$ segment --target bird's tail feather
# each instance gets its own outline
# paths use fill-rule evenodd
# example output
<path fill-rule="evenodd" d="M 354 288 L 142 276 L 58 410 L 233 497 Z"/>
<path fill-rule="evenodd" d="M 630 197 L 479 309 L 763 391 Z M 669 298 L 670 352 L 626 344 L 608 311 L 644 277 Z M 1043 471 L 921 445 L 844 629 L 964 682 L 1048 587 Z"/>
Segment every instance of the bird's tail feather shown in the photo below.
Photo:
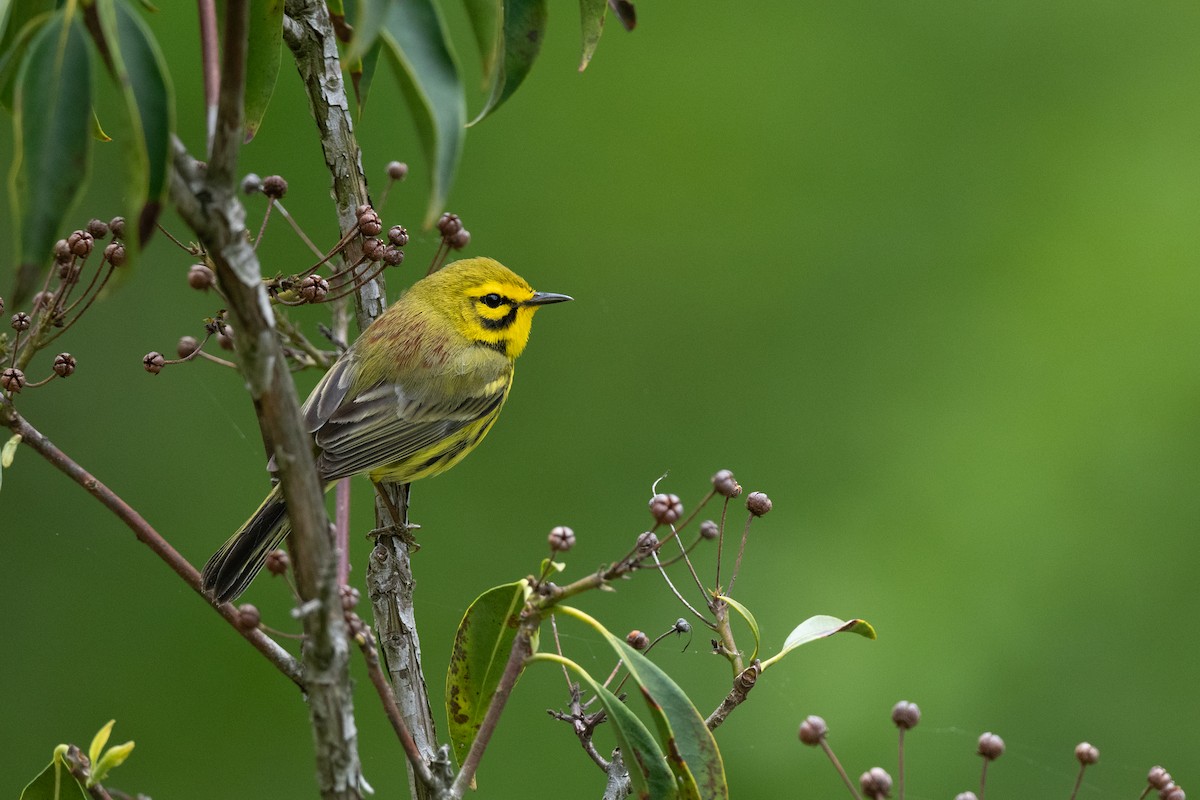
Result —
<path fill-rule="evenodd" d="M 209 559 L 202 572 L 203 589 L 218 602 L 234 601 L 244 591 L 266 562 L 267 555 L 281 544 L 290 529 L 281 487 L 277 484 L 249 520 L 223 545 Z"/>

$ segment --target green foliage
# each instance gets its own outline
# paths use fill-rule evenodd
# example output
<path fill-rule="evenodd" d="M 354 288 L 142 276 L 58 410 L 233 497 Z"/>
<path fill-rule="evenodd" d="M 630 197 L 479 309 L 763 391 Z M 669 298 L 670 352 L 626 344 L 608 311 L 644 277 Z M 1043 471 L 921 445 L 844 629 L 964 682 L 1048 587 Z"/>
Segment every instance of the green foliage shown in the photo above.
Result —
<path fill-rule="evenodd" d="M 495 110 L 514 94 L 528 74 L 541 49 L 544 38 L 547 19 L 547 0 L 503 0 L 498 34 L 493 41 L 493 46 L 483 53 L 484 63 L 490 66 L 490 92 L 484 107 L 470 124 L 475 125 Z"/>
<path fill-rule="evenodd" d="M 250 4 L 246 81 L 244 97 L 244 122 L 247 143 L 253 138 L 260 128 L 276 84 L 280 69 L 282 54 L 282 32 L 284 9 L 284 0 L 259 0 Z"/>
<path fill-rule="evenodd" d="M 846 621 L 828 615 L 816 615 L 799 624 L 787 637 L 779 653 L 761 663 L 764 670 L 781 659 L 795 649 L 810 642 L 844 632 L 854 633 L 872 640 L 876 638 L 875 629 L 863 619 L 854 619 Z"/>
<path fill-rule="evenodd" d="M 87 800 L 90 796 L 88 789 L 101 783 L 113 769 L 122 764 L 132 752 L 135 744 L 131 741 L 105 749 L 115 722 L 111 719 L 93 737 L 85 760 L 82 753 L 72 746 L 61 744 L 54 749 L 51 762 L 22 790 L 20 800 Z M 72 775 L 71 768 L 76 768 L 76 773 Z M 79 780 L 86 777 L 85 785 Z"/>
<path fill-rule="evenodd" d="M 749 659 L 752 663 L 757 657 L 760 646 L 760 629 L 756 619 L 747 607 L 735 600 L 727 596 L 720 595 L 716 598 L 723 602 L 738 613 L 746 622 L 750 628 L 754 639 L 754 649 Z"/>

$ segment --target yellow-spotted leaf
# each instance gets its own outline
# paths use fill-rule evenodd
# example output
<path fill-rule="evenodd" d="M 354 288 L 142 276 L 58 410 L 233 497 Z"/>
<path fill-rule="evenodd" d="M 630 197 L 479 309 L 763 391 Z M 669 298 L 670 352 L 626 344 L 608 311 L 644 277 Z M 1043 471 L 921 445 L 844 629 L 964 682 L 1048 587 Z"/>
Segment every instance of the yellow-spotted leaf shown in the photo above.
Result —
<path fill-rule="evenodd" d="M 442 211 L 460 159 L 465 135 L 464 125 L 466 110 L 459 70 L 441 14 L 432 0 L 405 0 L 390 6 L 381 39 L 408 103 L 430 172 L 430 197 L 423 225 L 430 228 Z"/>
<path fill-rule="evenodd" d="M 869 622 L 861 619 L 854 619 L 847 621 L 827 615 L 817 615 L 806 620 L 799 625 L 788 635 L 780 652 L 763 662 L 761 666 L 764 670 L 781 659 L 793 650 L 810 642 L 844 632 L 854 633 L 872 640 L 876 638 L 876 632 Z"/>
<path fill-rule="evenodd" d="M 560 605 L 556 611 L 583 621 L 599 632 L 623 661 L 633 681 L 638 685 L 657 727 L 669 767 L 674 774 L 680 795 L 685 800 L 728 800 L 728 791 L 722 759 L 716 743 L 703 718 L 679 686 L 652 661 L 606 629 L 601 623 L 580 610 Z"/>
<path fill-rule="evenodd" d="M 85 182 L 91 156 L 92 132 L 90 58 L 82 21 L 61 11 L 51 16 L 32 37 L 17 77 L 14 104 L 15 154 L 10 186 L 15 220 L 14 227 L 19 266 L 13 300 L 15 306 L 27 298 L 40 278 L 43 266 L 50 263 L 51 249 Z"/>
<path fill-rule="evenodd" d="M 737 612 L 747 623 L 750 628 L 754 638 L 754 649 L 750 659 L 751 662 L 757 658 L 760 646 L 760 630 L 757 622 L 753 614 L 742 604 L 729 597 L 720 594 L 717 599 L 722 601 Z"/>
<path fill-rule="evenodd" d="M 547 0 L 503 0 L 494 68 L 491 73 L 491 88 L 489 97 L 484 107 L 470 125 L 474 125 L 498 108 L 516 91 L 529 72 L 540 51 L 545 33 L 547 17 Z"/>
<path fill-rule="evenodd" d="M 284 0 L 257 0 L 250 4 L 250 12 L 244 98 L 244 115 L 245 141 L 250 141 L 260 128 L 276 84 L 281 62 Z"/>
<path fill-rule="evenodd" d="M 563 664 L 575 672 L 595 695 L 607 714 L 629 775 L 634 797 L 644 800 L 672 800 L 678 796 L 675 779 L 660 748 L 651 733 L 634 713 L 610 691 L 598 682 L 577 663 L 555 654 L 538 654 L 530 660 Z"/>
<path fill-rule="evenodd" d="M 457 629 L 446 681 L 446 707 L 451 742 L 460 765 L 475 738 L 509 657 L 519 626 L 519 615 L 531 591 L 527 582 L 523 580 L 492 588 L 478 597 L 467 610 Z"/>

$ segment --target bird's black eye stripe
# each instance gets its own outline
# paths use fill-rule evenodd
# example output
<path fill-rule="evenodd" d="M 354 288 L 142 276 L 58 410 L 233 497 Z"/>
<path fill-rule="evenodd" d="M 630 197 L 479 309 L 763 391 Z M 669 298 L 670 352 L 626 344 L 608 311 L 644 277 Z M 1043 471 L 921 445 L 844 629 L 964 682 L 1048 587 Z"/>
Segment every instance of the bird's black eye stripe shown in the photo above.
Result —
<path fill-rule="evenodd" d="M 490 308 L 496 308 L 505 303 L 512 303 L 497 293 L 490 293 L 480 298 L 482 303 Z"/>

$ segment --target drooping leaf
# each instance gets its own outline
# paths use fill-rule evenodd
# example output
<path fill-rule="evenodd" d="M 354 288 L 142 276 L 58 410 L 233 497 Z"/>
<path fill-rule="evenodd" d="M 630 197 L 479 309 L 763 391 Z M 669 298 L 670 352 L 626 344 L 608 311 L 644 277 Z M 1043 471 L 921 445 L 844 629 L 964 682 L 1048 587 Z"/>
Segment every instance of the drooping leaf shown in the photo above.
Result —
<path fill-rule="evenodd" d="M 0 35 L 0 104 L 7 110 L 12 111 L 16 76 L 29 42 L 37 31 L 51 16 L 55 7 L 55 0 L 13 0 L 6 10 Z"/>
<path fill-rule="evenodd" d="M 633 31 L 637 23 L 635 6 L 628 0 L 609 0 L 609 4 L 612 9 L 624 28 L 628 31 Z"/>
<path fill-rule="evenodd" d="M 523 581 L 494 587 L 478 597 L 467 610 L 457 629 L 446 681 L 446 705 L 450 739 L 460 765 L 475 738 L 509 657 L 519 626 L 518 616 L 530 592 L 528 582 Z"/>
<path fill-rule="evenodd" d="M 57 752 L 48 766 L 24 788 L 20 796 L 20 800 L 88 800 L 88 795 L 62 763 Z"/>
<path fill-rule="evenodd" d="M 350 63 L 349 71 L 356 99 L 356 109 L 360 119 L 364 111 L 368 96 L 383 47 L 383 41 L 377 38 L 374 44 L 360 60 Z"/>
<path fill-rule="evenodd" d="M 717 745 L 703 718 L 679 686 L 655 664 L 587 614 L 571 607 L 559 606 L 557 610 L 581 620 L 600 632 L 621 659 L 641 691 L 659 730 L 659 734 L 682 796 L 688 800 L 728 800 L 728 791 L 723 764 Z"/>
<path fill-rule="evenodd" d="M 464 138 L 465 102 L 457 64 L 443 20 L 433 0 L 406 0 L 391 5 L 381 37 L 409 106 L 431 175 L 431 194 L 423 226 L 430 227 L 442 211 L 461 155 Z"/>
<path fill-rule="evenodd" d="M 547 17 L 547 0 L 504 0 L 498 51 L 496 61 L 497 67 L 493 70 L 490 95 L 484 107 L 470 125 L 476 124 L 498 108 L 516 91 L 529 72 L 540 51 L 544 37 Z"/>
<path fill-rule="evenodd" d="M 250 4 L 244 107 L 245 142 L 249 142 L 256 134 L 260 128 L 276 84 L 281 62 L 282 36 L 284 4 L 283 0 L 257 0 Z"/>
<path fill-rule="evenodd" d="M 384 29 L 385 23 L 393 7 L 408 2 L 408 0 L 355 0 L 350 10 L 353 21 L 353 37 L 346 51 L 345 59 L 347 63 L 359 60 L 371 49 Z"/>
<path fill-rule="evenodd" d="M 619 699 L 575 662 L 554 654 L 538 654 L 530 659 L 563 664 L 579 675 L 595 695 L 607 714 L 630 777 L 634 797 L 647 800 L 672 800 L 678 796 L 675 780 L 663 754 L 653 736 L 637 716 Z"/>
<path fill-rule="evenodd" d="M 608 4 L 606 0 L 580 0 L 580 9 L 582 36 L 582 53 L 579 68 L 580 73 L 585 70 L 591 59 L 602 35 L 606 9 Z"/>
<path fill-rule="evenodd" d="M 756 659 L 760 646 L 760 630 L 757 622 L 753 614 L 742 604 L 727 596 L 720 595 L 716 598 L 722 601 L 739 613 L 748 624 L 754 637 L 754 650 L 749 660 L 752 662 Z"/>
<path fill-rule="evenodd" d="M 15 158 L 10 180 L 19 265 L 13 305 L 23 302 L 36 283 L 43 264 L 49 263 L 52 246 L 79 196 L 88 171 L 91 148 L 91 78 L 88 48 L 80 21 L 58 11 L 34 35 L 18 74 L 14 99 Z"/>
<path fill-rule="evenodd" d="M 503 0 L 463 0 L 469 18 L 480 55 L 484 88 L 489 85 L 499 57 L 501 41 L 499 34 L 500 24 L 503 17 Z"/>
<path fill-rule="evenodd" d="M 844 632 L 854 633 L 872 640 L 876 638 L 876 632 L 869 623 L 861 619 L 854 619 L 847 621 L 827 615 L 818 615 L 809 618 L 793 629 L 786 639 L 780 652 L 763 662 L 761 666 L 764 670 L 781 659 L 793 650 L 810 642 Z"/>

